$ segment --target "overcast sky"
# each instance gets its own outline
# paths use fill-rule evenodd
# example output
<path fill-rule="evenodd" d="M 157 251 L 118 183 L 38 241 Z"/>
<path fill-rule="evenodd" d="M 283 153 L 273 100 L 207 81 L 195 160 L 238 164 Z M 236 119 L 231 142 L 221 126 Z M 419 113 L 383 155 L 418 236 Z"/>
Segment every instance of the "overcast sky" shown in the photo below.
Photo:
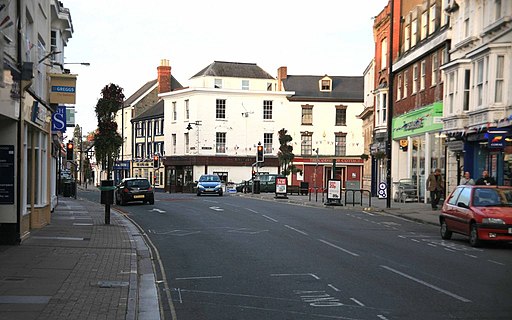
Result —
<path fill-rule="evenodd" d="M 222 61 L 254 63 L 275 77 L 280 66 L 287 66 L 289 75 L 317 75 L 350 76 L 361 75 L 374 55 L 373 19 L 385 6 L 389 0 L 329 0 L 319 1 L 275 0 L 244 1 L 240 0 L 190 0 L 184 1 L 162 0 L 131 1 L 121 0 L 62 0 L 64 6 L 70 9 L 74 32 L 65 50 L 65 62 L 71 63 L 88 62 L 91 66 L 67 65 L 71 72 L 78 75 L 77 89 L 76 122 L 87 132 L 94 130 L 98 125 L 94 109 L 102 88 L 111 82 L 123 87 L 126 99 L 145 83 L 158 77 L 156 69 L 162 59 L 168 59 L 172 68 L 172 74 L 183 86 L 187 86 L 189 78 L 214 61 Z"/>

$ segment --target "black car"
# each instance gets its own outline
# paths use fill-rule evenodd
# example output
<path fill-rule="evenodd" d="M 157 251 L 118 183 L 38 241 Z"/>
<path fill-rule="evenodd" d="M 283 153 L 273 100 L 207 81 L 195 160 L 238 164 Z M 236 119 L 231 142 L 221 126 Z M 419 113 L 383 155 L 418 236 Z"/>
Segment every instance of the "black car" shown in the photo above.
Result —
<path fill-rule="evenodd" d="M 148 180 L 144 178 L 126 178 L 116 187 L 115 194 L 115 200 L 117 205 L 124 205 L 129 202 L 141 201 L 145 204 L 147 203 L 154 204 L 154 190 Z"/>

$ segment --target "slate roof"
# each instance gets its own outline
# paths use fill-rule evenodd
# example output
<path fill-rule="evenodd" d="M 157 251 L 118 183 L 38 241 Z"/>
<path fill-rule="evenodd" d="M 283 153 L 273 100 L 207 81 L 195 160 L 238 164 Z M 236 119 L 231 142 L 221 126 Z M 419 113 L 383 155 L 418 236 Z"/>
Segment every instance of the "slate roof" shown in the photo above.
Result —
<path fill-rule="evenodd" d="M 364 102 L 364 76 L 328 76 L 332 81 L 332 91 L 320 91 L 318 82 L 326 76 L 288 75 L 286 79 L 283 80 L 283 84 L 286 91 L 295 91 L 294 95 L 288 98 L 291 101 L 328 101 L 351 102 Z"/>
<path fill-rule="evenodd" d="M 160 99 L 157 103 L 136 117 L 135 117 L 130 121 L 139 121 L 148 119 L 152 119 L 162 117 L 164 116 L 164 101 Z"/>
<path fill-rule="evenodd" d="M 247 78 L 266 79 L 276 79 L 254 63 L 225 62 L 223 61 L 215 61 L 203 69 L 191 78 L 202 77 L 206 76 L 221 77 Z"/>
<path fill-rule="evenodd" d="M 142 86 L 134 93 L 127 99 L 124 102 L 124 107 L 130 106 L 131 104 L 139 98 L 146 92 L 152 88 L 153 86 L 157 85 L 158 79 L 154 79 L 154 80 L 149 81 Z M 182 89 L 183 87 L 171 74 L 171 87 L 173 91 L 178 89 Z"/>

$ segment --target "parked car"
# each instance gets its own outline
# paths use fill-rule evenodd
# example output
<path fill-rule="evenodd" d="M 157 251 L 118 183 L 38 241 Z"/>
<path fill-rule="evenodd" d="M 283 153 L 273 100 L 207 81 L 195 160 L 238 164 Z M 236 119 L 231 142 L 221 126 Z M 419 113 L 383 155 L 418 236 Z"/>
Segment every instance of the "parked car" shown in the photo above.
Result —
<path fill-rule="evenodd" d="M 124 178 L 121 182 L 116 188 L 115 193 L 115 201 L 117 205 L 124 205 L 130 202 L 141 201 L 145 204 L 147 203 L 154 204 L 154 190 L 147 178 Z"/>
<path fill-rule="evenodd" d="M 258 176 L 260 181 L 260 192 L 271 192 L 271 193 L 275 192 L 276 184 L 276 177 L 282 176 L 277 174 L 272 174 L 264 173 L 266 174 L 261 174 Z M 244 179 L 241 183 L 240 183 L 236 185 L 236 188 L 237 192 L 243 192 L 245 187 L 246 188 L 247 188 L 246 192 L 252 192 L 253 178 L 250 179 L 245 181 Z"/>
<path fill-rule="evenodd" d="M 440 231 L 442 239 L 451 239 L 452 233 L 457 233 L 469 236 L 469 243 L 473 246 L 479 246 L 482 242 L 487 240 L 496 241 L 512 241 L 512 187 L 496 186 L 476 186 L 462 185 L 455 188 L 446 200 L 443 205 L 439 219 L 440 223 Z"/>
<path fill-rule="evenodd" d="M 201 196 L 203 194 L 216 194 L 222 197 L 223 193 L 223 187 L 222 182 L 219 176 L 214 174 L 209 174 L 203 175 L 198 180 L 196 188 L 197 196 Z"/>

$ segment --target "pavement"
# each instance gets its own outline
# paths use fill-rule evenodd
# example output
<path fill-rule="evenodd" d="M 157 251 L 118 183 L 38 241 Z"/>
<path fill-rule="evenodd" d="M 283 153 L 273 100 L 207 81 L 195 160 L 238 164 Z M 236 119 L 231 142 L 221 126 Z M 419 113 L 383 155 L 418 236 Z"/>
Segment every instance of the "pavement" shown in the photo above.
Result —
<path fill-rule="evenodd" d="M 18 246 L 0 246 L 0 319 L 18 320 L 119 319 L 147 319 L 156 320 L 164 318 L 158 293 L 157 282 L 152 252 L 143 232 L 126 216 L 111 208 L 111 224 L 105 225 L 103 205 L 82 199 L 78 195 L 78 199 L 59 197 L 59 203 L 52 215 L 50 224 L 38 230 L 32 231 L 29 237 Z M 362 197 L 360 202 L 340 205 L 326 205 L 322 194 L 298 195 L 289 195 L 285 198 L 276 198 L 274 193 L 248 194 L 237 193 L 238 196 L 249 197 L 268 201 L 285 202 L 297 205 L 325 207 L 335 210 L 357 210 L 395 215 L 418 222 L 438 225 L 438 211 L 432 211 L 429 204 L 408 202 L 404 203 L 392 202 L 388 209 L 386 199 Z"/>

